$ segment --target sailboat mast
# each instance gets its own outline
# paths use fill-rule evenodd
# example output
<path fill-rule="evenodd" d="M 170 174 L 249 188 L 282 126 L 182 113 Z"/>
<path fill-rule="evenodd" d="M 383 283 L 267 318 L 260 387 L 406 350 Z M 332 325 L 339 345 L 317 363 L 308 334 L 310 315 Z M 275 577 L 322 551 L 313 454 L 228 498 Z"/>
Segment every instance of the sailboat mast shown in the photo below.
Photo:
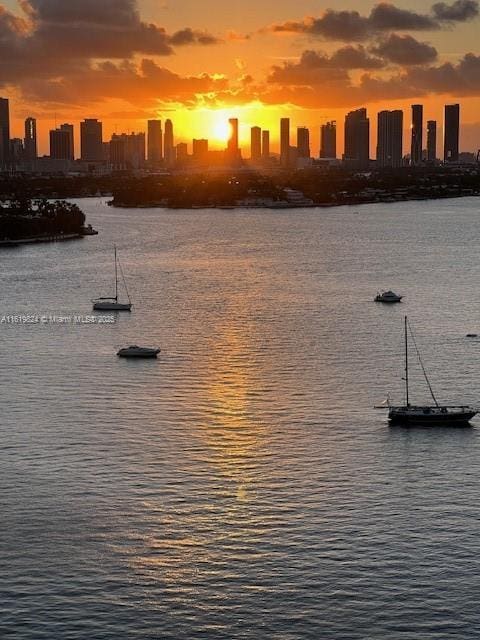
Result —
<path fill-rule="evenodd" d="M 407 316 L 405 316 L 405 378 L 406 400 L 406 406 L 409 407 L 409 389 L 408 366 L 408 323 Z"/>
<path fill-rule="evenodd" d="M 118 301 L 118 275 L 117 260 L 117 256 L 116 245 L 114 245 L 115 268 L 115 300 Z"/>

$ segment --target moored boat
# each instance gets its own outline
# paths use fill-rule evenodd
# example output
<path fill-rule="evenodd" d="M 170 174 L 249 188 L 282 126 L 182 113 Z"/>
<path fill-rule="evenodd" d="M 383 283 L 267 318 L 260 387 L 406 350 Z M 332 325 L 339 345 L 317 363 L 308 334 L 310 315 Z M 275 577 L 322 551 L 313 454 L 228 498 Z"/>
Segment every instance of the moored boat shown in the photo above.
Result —
<path fill-rule="evenodd" d="M 478 412 L 476 408 L 466 405 L 441 405 L 437 400 L 429 380 L 409 322 L 406 315 L 404 325 L 405 339 L 405 405 L 393 405 L 387 400 L 389 422 L 393 424 L 433 426 L 442 426 L 446 425 L 457 426 L 465 426 Z M 430 405 L 411 405 L 410 400 L 409 377 L 409 347 L 408 338 L 410 334 L 421 368 L 434 404 Z"/>
<path fill-rule="evenodd" d="M 118 260 L 116 246 L 114 248 L 115 278 L 115 295 L 111 297 L 104 297 L 93 300 L 93 310 L 100 311 L 131 311 L 132 306 L 124 276 L 122 268 Z M 118 289 L 118 267 L 120 265 L 120 270 L 128 302 L 119 302 Z"/>
<path fill-rule="evenodd" d="M 377 293 L 376 297 L 375 297 L 374 301 L 378 302 L 387 303 L 398 303 L 402 301 L 403 296 L 399 296 L 390 290 L 388 291 L 384 291 L 381 293 Z"/>
<path fill-rule="evenodd" d="M 132 345 L 121 349 L 117 352 L 117 356 L 125 358 L 157 358 L 157 357 L 161 350 L 159 348 L 141 347 L 136 345 Z"/>

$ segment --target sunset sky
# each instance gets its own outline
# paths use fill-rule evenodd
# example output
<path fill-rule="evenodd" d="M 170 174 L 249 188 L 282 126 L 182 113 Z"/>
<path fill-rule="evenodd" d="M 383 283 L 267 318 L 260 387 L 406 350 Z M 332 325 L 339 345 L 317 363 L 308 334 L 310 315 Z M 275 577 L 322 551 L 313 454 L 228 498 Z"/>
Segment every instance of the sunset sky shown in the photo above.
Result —
<path fill-rule="evenodd" d="M 241 142 L 247 147 L 250 127 L 256 124 L 270 129 L 275 151 L 280 117 L 289 115 L 293 124 L 312 127 L 312 154 L 318 155 L 318 127 L 328 119 L 339 121 L 339 149 L 343 150 L 343 120 L 347 110 L 367 105 L 372 123 L 372 156 L 377 111 L 387 108 L 407 108 L 416 101 L 425 104 L 425 119 L 437 119 L 441 129 L 444 103 L 460 101 L 462 108 L 461 150 L 480 149 L 480 99 L 479 2 L 472 0 L 441 2 L 398 0 L 391 4 L 356 0 L 244 0 L 238 3 L 219 0 L 0 0 L 0 95 L 11 98 L 12 136 L 23 136 L 23 119 L 31 114 L 39 119 L 40 152 L 48 153 L 46 138 L 55 121 L 77 123 L 86 116 L 103 119 L 105 140 L 116 132 L 146 130 L 145 120 L 152 117 L 173 119 L 177 141 L 190 141 L 192 137 L 209 137 L 212 146 L 224 147 L 225 121 L 230 117 L 239 117 Z"/>

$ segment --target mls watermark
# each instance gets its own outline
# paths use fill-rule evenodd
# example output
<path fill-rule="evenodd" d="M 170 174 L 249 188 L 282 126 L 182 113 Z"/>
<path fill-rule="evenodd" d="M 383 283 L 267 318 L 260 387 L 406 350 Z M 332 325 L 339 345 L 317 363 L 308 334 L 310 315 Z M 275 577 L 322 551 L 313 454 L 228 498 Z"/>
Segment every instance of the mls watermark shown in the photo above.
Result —
<path fill-rule="evenodd" d="M 51 324 L 58 325 L 83 325 L 94 324 L 98 325 L 105 324 L 114 324 L 117 318 L 113 315 L 73 315 L 39 314 L 32 314 L 30 315 L 0 315 L 0 325 L 34 325 L 32 324 L 45 325 Z"/>

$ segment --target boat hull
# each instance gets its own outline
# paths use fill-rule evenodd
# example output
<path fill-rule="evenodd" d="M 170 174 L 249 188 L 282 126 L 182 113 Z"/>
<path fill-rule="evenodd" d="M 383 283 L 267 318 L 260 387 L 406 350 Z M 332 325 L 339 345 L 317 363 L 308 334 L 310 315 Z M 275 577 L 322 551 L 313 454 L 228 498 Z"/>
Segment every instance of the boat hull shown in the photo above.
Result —
<path fill-rule="evenodd" d="M 160 349 L 155 349 L 136 347 L 127 348 L 121 349 L 117 352 L 117 357 L 136 359 L 140 359 L 157 358 L 158 354 L 160 353 Z"/>
<path fill-rule="evenodd" d="M 131 311 L 132 304 L 128 303 L 106 302 L 95 302 L 93 305 L 93 310 L 100 311 Z"/>
<path fill-rule="evenodd" d="M 428 412 L 424 410 L 414 411 L 399 410 L 391 409 L 389 412 L 389 422 L 393 424 L 433 426 L 458 425 L 467 425 L 477 412 L 472 409 L 458 409 L 456 410 L 451 408 L 444 411 L 432 408 Z"/>

